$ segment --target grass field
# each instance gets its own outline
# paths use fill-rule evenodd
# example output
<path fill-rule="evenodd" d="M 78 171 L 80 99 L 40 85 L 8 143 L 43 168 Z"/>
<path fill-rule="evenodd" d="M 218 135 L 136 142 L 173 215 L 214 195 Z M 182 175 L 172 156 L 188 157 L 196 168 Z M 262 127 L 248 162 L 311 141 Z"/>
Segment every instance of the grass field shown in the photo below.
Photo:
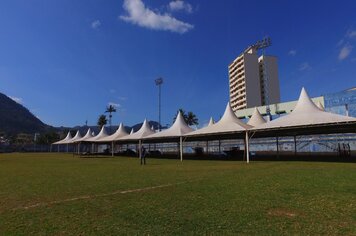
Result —
<path fill-rule="evenodd" d="M 0 235 L 100 235 L 137 234 L 163 235 L 172 234 L 180 235 L 203 234 L 250 234 L 254 235 L 289 234 L 323 234 L 332 235 L 339 234 L 356 235 L 356 164 L 352 163 L 286 162 L 252 162 L 248 164 L 241 162 L 217 161 L 185 161 L 181 163 L 177 160 L 148 159 L 148 165 L 140 166 L 137 159 L 124 157 L 108 158 L 80 158 L 65 154 L 0 154 Z"/>

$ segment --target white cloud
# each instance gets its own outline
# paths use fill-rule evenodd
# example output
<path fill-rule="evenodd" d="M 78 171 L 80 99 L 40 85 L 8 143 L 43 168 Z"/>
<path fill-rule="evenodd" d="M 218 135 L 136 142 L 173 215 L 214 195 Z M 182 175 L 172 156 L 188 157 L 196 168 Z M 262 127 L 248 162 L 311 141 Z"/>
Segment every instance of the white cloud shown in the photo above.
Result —
<path fill-rule="evenodd" d="M 309 64 L 308 62 L 305 62 L 301 64 L 299 68 L 299 71 L 308 71 L 312 69 L 312 68 Z"/>
<path fill-rule="evenodd" d="M 356 39 L 356 30 L 348 30 L 347 34 L 346 34 L 348 38 L 355 39 Z"/>
<path fill-rule="evenodd" d="M 108 105 L 110 105 L 116 108 L 120 108 L 122 106 L 120 104 L 112 102 L 109 102 Z"/>
<path fill-rule="evenodd" d="M 289 51 L 288 54 L 288 55 L 295 56 L 297 52 L 297 51 L 293 49 Z"/>
<path fill-rule="evenodd" d="M 339 53 L 338 58 L 340 61 L 345 59 L 349 56 L 351 52 L 353 47 L 351 45 L 347 44 L 348 45 L 344 45 L 341 49 Z"/>
<path fill-rule="evenodd" d="M 117 98 L 122 101 L 126 101 L 127 99 L 127 97 L 121 96 Z"/>
<path fill-rule="evenodd" d="M 173 17 L 166 13 L 163 14 L 157 13 L 146 7 L 142 1 L 143 0 L 124 0 L 123 8 L 127 11 L 128 15 L 121 15 L 120 18 L 125 21 L 134 24 L 147 28 L 157 30 L 162 30 L 174 32 L 183 34 L 194 28 L 194 26 L 188 23 L 183 22 Z"/>
<path fill-rule="evenodd" d="M 180 0 L 173 0 L 175 1 L 171 1 L 168 6 L 168 9 L 172 11 L 180 11 L 182 10 L 188 13 L 192 13 L 193 12 L 193 8 L 192 7 L 189 3 L 185 3 L 184 1 Z"/>
<path fill-rule="evenodd" d="M 97 29 L 101 26 L 101 22 L 98 20 L 96 20 L 91 23 L 91 28 L 96 29 Z"/>
<path fill-rule="evenodd" d="M 20 104 L 23 104 L 23 99 L 18 97 L 9 96 L 12 100 Z"/>

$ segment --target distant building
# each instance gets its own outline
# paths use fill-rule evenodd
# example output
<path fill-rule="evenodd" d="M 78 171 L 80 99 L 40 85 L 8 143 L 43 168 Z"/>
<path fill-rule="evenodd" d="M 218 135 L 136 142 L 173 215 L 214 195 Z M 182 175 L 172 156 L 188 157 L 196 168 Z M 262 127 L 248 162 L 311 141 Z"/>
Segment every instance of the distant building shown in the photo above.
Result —
<path fill-rule="evenodd" d="M 256 48 L 252 46 L 248 48 L 231 63 L 228 68 L 229 72 L 230 102 L 233 111 L 258 106 L 265 105 L 267 102 L 265 91 L 266 87 L 268 91 L 269 104 L 280 102 L 280 93 L 278 75 L 278 71 L 277 58 L 273 56 L 258 56 Z M 268 77 L 267 84 L 265 84 L 264 76 Z"/>

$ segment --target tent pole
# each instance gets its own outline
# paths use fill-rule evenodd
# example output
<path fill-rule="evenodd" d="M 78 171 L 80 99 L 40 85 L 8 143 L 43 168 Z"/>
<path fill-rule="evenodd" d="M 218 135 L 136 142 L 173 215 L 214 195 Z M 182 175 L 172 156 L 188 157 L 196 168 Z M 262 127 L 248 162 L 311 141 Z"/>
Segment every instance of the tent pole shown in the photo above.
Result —
<path fill-rule="evenodd" d="M 114 155 L 114 141 L 112 141 L 112 158 Z"/>
<path fill-rule="evenodd" d="M 296 135 L 294 135 L 294 155 L 297 155 L 297 146 Z"/>
<path fill-rule="evenodd" d="M 80 141 L 78 144 L 78 156 L 80 153 Z"/>
<path fill-rule="evenodd" d="M 59 152 L 59 146 L 61 145 L 57 144 L 57 152 Z"/>
<path fill-rule="evenodd" d="M 208 147 L 209 149 L 208 145 L 208 141 L 206 141 L 206 152 L 207 156 L 209 154 Z"/>
<path fill-rule="evenodd" d="M 142 142 L 143 141 L 139 140 L 139 157 L 141 160 L 142 156 L 141 150 L 142 146 Z"/>
<path fill-rule="evenodd" d="M 246 155 L 246 160 L 248 164 L 249 162 L 249 138 L 248 133 L 246 130 L 245 143 L 246 151 L 245 149 Z"/>
<path fill-rule="evenodd" d="M 183 160 L 183 144 L 182 135 L 180 138 L 180 159 L 182 163 Z"/>
<path fill-rule="evenodd" d="M 217 140 L 219 141 L 218 144 L 218 149 L 220 155 L 221 149 L 221 140 Z"/>
<path fill-rule="evenodd" d="M 277 153 L 277 159 L 279 156 L 279 139 L 277 135 L 276 139 L 276 143 Z"/>
<path fill-rule="evenodd" d="M 67 154 L 69 151 L 69 144 L 67 144 Z"/>

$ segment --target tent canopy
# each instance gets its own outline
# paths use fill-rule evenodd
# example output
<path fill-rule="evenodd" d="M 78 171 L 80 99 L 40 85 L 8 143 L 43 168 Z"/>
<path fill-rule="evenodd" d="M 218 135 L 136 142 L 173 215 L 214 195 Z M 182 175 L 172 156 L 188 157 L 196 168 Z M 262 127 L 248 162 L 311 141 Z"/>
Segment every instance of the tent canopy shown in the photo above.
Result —
<path fill-rule="evenodd" d="M 210 126 L 214 124 L 215 123 L 212 117 L 211 116 L 209 122 L 207 126 Z"/>
<path fill-rule="evenodd" d="M 99 133 L 97 133 L 99 134 L 91 138 L 89 138 L 85 140 L 82 141 L 89 142 L 96 142 L 96 141 L 108 136 L 105 126 L 102 126 L 102 127 Z"/>
<path fill-rule="evenodd" d="M 128 141 L 141 140 L 145 137 L 155 133 L 149 126 L 149 124 L 146 119 L 145 119 L 140 129 L 136 132 L 126 136 L 120 138 L 115 141 Z"/>
<path fill-rule="evenodd" d="M 86 134 L 86 135 L 81 138 L 74 141 L 74 142 L 78 143 L 76 142 L 82 142 L 87 140 L 93 137 L 94 137 L 93 133 L 92 133 L 90 128 L 89 128 Z"/>
<path fill-rule="evenodd" d="M 81 135 L 79 131 L 79 129 L 76 134 L 72 139 L 67 142 L 69 143 L 73 143 L 77 140 L 83 137 Z"/>
<path fill-rule="evenodd" d="M 122 123 L 120 123 L 119 127 L 114 134 L 113 134 L 109 136 L 104 137 L 96 140 L 96 142 L 112 142 L 118 140 L 123 137 L 128 135 L 128 134 L 125 129 Z"/>
<path fill-rule="evenodd" d="M 67 136 L 63 139 L 52 144 L 68 144 L 71 139 L 72 139 L 72 134 L 71 136 L 70 130 L 67 134 Z"/>
<path fill-rule="evenodd" d="M 250 129 L 252 131 L 256 131 L 256 135 L 259 132 L 272 133 L 272 132 L 276 133 L 297 134 L 309 134 L 337 132 L 347 132 L 347 130 L 356 124 L 356 119 L 352 117 L 343 116 L 323 111 L 315 105 L 308 95 L 305 89 L 302 88 L 299 99 L 294 110 L 289 114 L 266 123 L 262 124 Z"/>
<path fill-rule="evenodd" d="M 232 110 L 230 104 L 228 103 L 225 110 L 223 117 L 216 123 L 211 125 L 189 133 L 184 136 L 188 139 L 199 139 L 204 138 L 209 139 L 213 139 L 217 137 L 224 138 L 228 138 L 237 137 L 238 132 L 241 134 L 248 129 L 253 126 L 244 123 L 238 119 Z"/>
<path fill-rule="evenodd" d="M 179 111 L 175 121 L 173 125 L 170 128 L 157 133 L 152 134 L 144 138 L 146 140 L 155 140 L 159 139 L 160 140 L 165 139 L 168 141 L 172 139 L 177 139 L 185 134 L 193 131 L 193 129 L 187 125 L 180 111 Z"/>
<path fill-rule="evenodd" d="M 261 125 L 265 123 L 266 123 L 266 121 L 262 116 L 256 107 L 255 106 L 254 111 L 251 117 L 247 123 L 248 125 L 255 126 Z"/>

